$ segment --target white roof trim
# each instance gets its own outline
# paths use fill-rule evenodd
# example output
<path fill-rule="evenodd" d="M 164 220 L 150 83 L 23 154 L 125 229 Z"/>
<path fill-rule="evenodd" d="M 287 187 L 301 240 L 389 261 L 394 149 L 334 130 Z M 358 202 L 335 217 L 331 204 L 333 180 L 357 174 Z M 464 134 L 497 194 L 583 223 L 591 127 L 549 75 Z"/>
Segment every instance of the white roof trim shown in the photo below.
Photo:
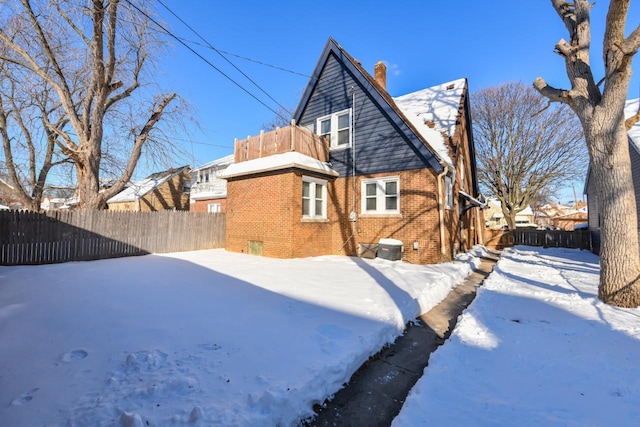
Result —
<path fill-rule="evenodd" d="M 225 179 L 246 175 L 274 171 L 291 168 L 296 168 L 331 176 L 337 177 L 338 173 L 327 164 L 297 152 L 286 152 L 288 153 L 279 154 L 232 164 L 219 176 Z"/>

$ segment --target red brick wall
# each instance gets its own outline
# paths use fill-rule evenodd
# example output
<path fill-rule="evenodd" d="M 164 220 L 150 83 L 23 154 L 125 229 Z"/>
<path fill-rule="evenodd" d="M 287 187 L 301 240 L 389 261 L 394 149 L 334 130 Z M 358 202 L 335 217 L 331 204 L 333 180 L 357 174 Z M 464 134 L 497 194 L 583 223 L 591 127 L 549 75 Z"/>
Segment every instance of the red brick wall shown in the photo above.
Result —
<path fill-rule="evenodd" d="M 314 256 L 332 254 L 357 255 L 358 243 L 376 243 L 382 238 L 394 238 L 402 241 L 405 247 L 404 258 L 411 263 L 434 263 L 440 261 L 440 239 L 436 177 L 432 170 L 423 169 L 389 174 L 356 177 L 355 208 L 359 218 L 355 223 L 349 222 L 349 214 L 354 208 L 354 193 L 351 178 L 340 178 L 328 183 L 328 208 L 326 220 L 312 221 L 303 220 L 301 216 L 302 173 L 289 171 L 284 173 L 250 177 L 238 180 L 230 180 L 227 185 L 228 196 L 227 209 L 226 242 L 227 250 L 246 253 L 249 249 L 249 241 L 262 241 L 262 255 L 279 258 Z M 400 215 L 360 215 L 360 183 L 362 179 L 392 176 L 400 176 Z M 445 236 L 447 260 L 452 252 L 452 239 L 456 236 L 447 232 Z M 454 221 L 454 210 L 445 210 L 445 223 L 450 226 Z M 413 241 L 418 241 L 419 249 L 413 250 Z"/>
<path fill-rule="evenodd" d="M 414 170 L 356 177 L 355 196 L 355 207 L 358 214 L 358 221 L 354 223 L 349 222 L 349 213 L 353 208 L 353 187 L 351 178 L 338 179 L 333 186 L 333 202 L 336 219 L 333 223 L 333 245 L 336 251 L 344 245 L 343 249 L 338 253 L 346 255 L 357 255 L 359 243 L 377 243 L 382 238 L 391 238 L 401 240 L 404 246 L 404 260 L 414 263 L 434 263 L 440 261 L 440 239 L 436 177 L 431 169 Z M 400 215 L 361 215 L 361 180 L 371 178 L 382 178 L 388 176 L 400 176 Z M 419 247 L 418 251 L 413 249 L 413 244 L 417 240 Z M 450 253 L 450 248 L 447 244 L 447 253 Z"/>
<path fill-rule="evenodd" d="M 221 207 L 220 213 L 226 213 L 226 207 L 227 201 L 223 198 L 221 199 L 216 199 L 196 200 L 190 203 L 190 211 L 193 212 L 204 212 L 204 213 L 208 212 L 208 204 L 213 203 L 220 203 Z"/>
<path fill-rule="evenodd" d="M 280 174 L 260 175 L 237 180 L 229 180 L 227 184 L 226 248 L 231 251 L 248 253 L 249 241 L 262 242 L 262 255 L 280 258 L 302 257 L 329 254 L 330 234 L 330 226 L 328 221 L 303 223 L 301 216 L 302 174 L 289 171 Z"/>

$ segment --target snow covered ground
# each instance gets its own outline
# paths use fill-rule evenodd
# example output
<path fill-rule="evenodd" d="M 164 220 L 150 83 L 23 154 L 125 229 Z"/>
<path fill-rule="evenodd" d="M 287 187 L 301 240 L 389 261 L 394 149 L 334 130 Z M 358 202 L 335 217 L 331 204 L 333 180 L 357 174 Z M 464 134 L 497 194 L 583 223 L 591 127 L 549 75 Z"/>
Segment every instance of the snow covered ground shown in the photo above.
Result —
<path fill-rule="evenodd" d="M 426 267 L 379 259 L 371 260 L 336 256 L 279 260 L 213 250 L 44 266 L 0 267 L 0 426 L 51 426 L 278 425 L 290 425 L 313 414 L 312 407 L 340 389 L 358 367 L 385 344 L 393 341 L 402 331 L 406 322 L 440 302 L 454 285 L 462 281 L 478 258 L 463 254 L 459 262 Z M 626 397 L 627 388 L 618 389 Z"/>
<path fill-rule="evenodd" d="M 640 422 L 640 309 L 622 309 L 605 305 L 597 300 L 598 258 L 588 251 L 518 247 L 504 252 L 496 268 L 479 291 L 477 298 L 462 316 L 450 340 L 433 354 L 423 376 L 415 386 L 394 423 L 393 427 L 422 425 L 455 426 L 637 426 Z"/>

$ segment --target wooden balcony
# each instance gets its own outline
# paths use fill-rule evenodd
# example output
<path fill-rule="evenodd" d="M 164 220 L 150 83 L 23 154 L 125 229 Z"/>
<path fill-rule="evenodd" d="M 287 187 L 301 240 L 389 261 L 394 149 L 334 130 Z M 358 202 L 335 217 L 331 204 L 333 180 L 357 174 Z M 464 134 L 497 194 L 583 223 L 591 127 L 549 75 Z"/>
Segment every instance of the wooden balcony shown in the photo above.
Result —
<path fill-rule="evenodd" d="M 275 130 L 267 132 L 262 132 L 257 136 L 249 136 L 245 139 L 241 140 L 236 139 L 234 147 L 235 162 L 237 163 L 284 153 L 294 151 L 324 162 L 329 161 L 329 146 L 328 139 L 315 134 L 307 129 L 297 126 L 293 120 L 291 125 L 283 128 L 276 128 Z"/>

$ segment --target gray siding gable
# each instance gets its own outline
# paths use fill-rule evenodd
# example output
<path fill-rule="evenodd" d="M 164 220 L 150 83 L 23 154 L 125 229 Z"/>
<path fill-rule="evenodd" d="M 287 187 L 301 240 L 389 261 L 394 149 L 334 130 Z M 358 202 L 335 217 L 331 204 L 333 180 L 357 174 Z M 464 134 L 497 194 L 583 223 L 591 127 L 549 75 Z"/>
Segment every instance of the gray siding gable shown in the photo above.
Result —
<path fill-rule="evenodd" d="M 434 154 L 413 131 L 373 84 L 331 38 L 327 44 L 295 113 L 294 118 L 299 125 L 316 131 L 316 119 L 349 108 L 353 108 L 353 138 L 355 149 L 355 174 L 359 175 L 427 168 L 434 168 L 438 174 L 444 169 Z M 354 149 L 350 148 L 332 149 L 329 157 L 334 169 L 343 177 L 352 175 Z"/>

